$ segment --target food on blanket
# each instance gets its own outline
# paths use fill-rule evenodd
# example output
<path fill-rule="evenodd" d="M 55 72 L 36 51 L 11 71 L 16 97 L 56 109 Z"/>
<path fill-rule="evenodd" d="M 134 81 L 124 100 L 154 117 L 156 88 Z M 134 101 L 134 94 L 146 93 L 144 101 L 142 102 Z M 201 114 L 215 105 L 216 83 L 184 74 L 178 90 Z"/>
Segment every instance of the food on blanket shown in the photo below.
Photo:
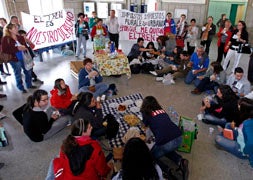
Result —
<path fill-rule="evenodd" d="M 120 104 L 118 107 L 118 111 L 122 111 L 120 112 L 126 111 L 126 105 Z"/>
<path fill-rule="evenodd" d="M 123 117 L 123 118 L 127 123 L 128 124 L 131 126 L 135 126 L 140 123 L 140 120 L 136 115 L 132 114 L 128 114 Z"/>

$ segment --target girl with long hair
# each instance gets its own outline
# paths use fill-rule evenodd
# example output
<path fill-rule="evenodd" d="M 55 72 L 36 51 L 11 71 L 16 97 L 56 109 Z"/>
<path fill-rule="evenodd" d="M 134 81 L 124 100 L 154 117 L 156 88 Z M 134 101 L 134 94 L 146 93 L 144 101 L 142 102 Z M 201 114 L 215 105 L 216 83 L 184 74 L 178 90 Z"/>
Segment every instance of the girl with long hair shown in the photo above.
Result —
<path fill-rule="evenodd" d="M 234 31 L 230 40 L 231 41 L 227 43 L 227 47 L 225 48 L 229 48 L 225 59 L 223 64 L 223 68 L 227 73 L 231 73 L 229 72 L 228 71 L 228 66 L 232 64 L 233 61 L 233 66 L 231 71 L 234 72 L 235 68 L 238 67 L 239 64 L 242 58 L 242 55 L 246 52 L 237 52 L 239 51 L 239 47 L 243 44 L 247 44 L 248 42 L 249 35 L 248 34 L 246 24 L 244 21 L 238 21 L 237 27 Z"/>
<path fill-rule="evenodd" d="M 205 112 L 204 117 L 202 120 L 204 123 L 218 125 L 224 127 L 227 122 L 230 122 L 235 121 L 236 125 L 237 124 L 239 123 L 237 122 L 239 113 L 237 102 L 238 104 L 238 97 L 233 91 L 230 86 L 226 85 L 220 85 L 214 98 L 210 99 L 212 98 L 207 97 L 203 99 L 201 110 Z"/>
<path fill-rule="evenodd" d="M 80 179 L 87 179 L 98 180 L 105 179 L 109 173 L 111 169 L 107 163 L 102 149 L 99 144 L 96 140 L 91 139 L 90 134 L 91 136 L 92 127 L 89 121 L 85 119 L 76 119 L 71 127 L 71 132 L 63 142 L 60 153 L 59 157 L 52 160 L 49 169 L 48 174 L 46 179 L 73 179 L 71 180 Z"/>
<path fill-rule="evenodd" d="M 137 180 L 161 180 L 163 179 L 161 170 L 159 166 L 155 164 L 155 162 L 145 142 L 139 138 L 132 138 L 127 141 L 127 142 L 124 148 L 122 163 L 122 167 L 118 174 L 112 179 L 115 180 L 128 180 L 132 179 Z"/>
<path fill-rule="evenodd" d="M 224 136 L 224 130 L 220 128 L 220 134 L 216 136 L 215 141 L 220 147 L 241 159 L 249 159 L 250 163 L 250 164 L 253 168 L 253 143 L 252 145 L 253 137 L 253 101 L 249 99 L 245 98 L 241 98 L 238 103 L 238 104 L 240 111 L 240 124 L 237 124 L 237 125 L 232 122 L 226 124 L 225 128 L 228 129 L 232 130 L 233 134 L 233 139 L 229 139 L 225 137 Z"/>
<path fill-rule="evenodd" d="M 74 119 L 84 118 L 85 119 L 89 120 L 89 121 L 93 128 L 92 133 L 92 137 L 95 138 L 105 135 L 106 128 L 103 125 L 103 117 L 101 103 L 100 101 L 96 101 L 94 97 L 91 93 L 87 92 L 82 92 L 78 94 L 77 99 L 78 103 L 76 107 L 75 107 L 73 111 L 74 113 Z"/>
<path fill-rule="evenodd" d="M 29 96 L 27 100 L 27 103 L 17 109 L 13 112 L 14 117 L 23 125 L 24 131 L 29 138 L 33 141 L 35 142 L 39 142 L 49 138 L 67 126 L 68 123 L 71 119 L 71 117 L 67 116 L 62 117 L 51 108 L 49 106 L 49 99 L 47 91 L 39 89 L 34 92 L 33 95 Z"/>
<path fill-rule="evenodd" d="M 13 55 L 12 56 L 12 61 L 11 59 L 10 63 L 13 69 L 15 76 L 17 88 L 24 93 L 27 93 L 23 85 L 21 70 L 23 70 L 23 71 L 25 75 L 25 79 L 26 87 L 29 89 L 33 89 L 37 88 L 36 86 L 32 85 L 32 81 L 31 70 L 32 69 L 28 70 L 25 68 L 24 61 L 22 55 L 22 51 L 24 51 L 28 50 L 28 47 L 24 38 L 18 34 L 18 27 L 14 24 L 8 23 L 4 28 L 4 35 L 1 42 L 2 46 L 2 52 Z"/>
<path fill-rule="evenodd" d="M 181 131 L 177 125 L 172 122 L 168 114 L 162 108 L 154 96 L 148 96 L 144 98 L 144 99 L 140 110 L 142 114 L 143 118 L 143 122 L 145 126 L 150 128 L 155 137 L 155 143 L 151 150 L 152 154 L 156 160 L 157 164 L 160 166 L 164 173 L 168 173 L 169 167 L 158 159 L 164 156 L 175 162 L 175 164 L 179 166 L 179 169 L 183 172 L 184 179 L 188 179 L 188 160 L 185 159 L 180 155 L 176 152 L 176 150 L 182 142 L 182 135 Z"/>
<path fill-rule="evenodd" d="M 50 101 L 51 105 L 55 108 L 59 110 L 61 114 L 72 114 L 72 111 L 74 106 L 76 102 L 76 95 L 72 95 L 72 94 L 68 85 L 66 85 L 64 80 L 60 78 L 59 78 L 55 80 L 55 82 L 54 89 L 50 91 L 51 96 Z"/>

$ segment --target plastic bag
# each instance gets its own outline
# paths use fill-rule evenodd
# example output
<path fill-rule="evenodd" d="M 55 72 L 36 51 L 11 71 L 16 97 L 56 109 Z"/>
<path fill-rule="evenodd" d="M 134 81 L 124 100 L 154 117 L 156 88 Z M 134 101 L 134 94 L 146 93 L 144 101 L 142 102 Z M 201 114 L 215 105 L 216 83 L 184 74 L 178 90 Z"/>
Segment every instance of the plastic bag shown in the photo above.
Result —
<path fill-rule="evenodd" d="M 25 69 L 28 70 L 32 69 L 34 65 L 33 59 L 28 50 L 24 50 L 26 51 L 22 51 L 22 53 L 24 64 Z"/>

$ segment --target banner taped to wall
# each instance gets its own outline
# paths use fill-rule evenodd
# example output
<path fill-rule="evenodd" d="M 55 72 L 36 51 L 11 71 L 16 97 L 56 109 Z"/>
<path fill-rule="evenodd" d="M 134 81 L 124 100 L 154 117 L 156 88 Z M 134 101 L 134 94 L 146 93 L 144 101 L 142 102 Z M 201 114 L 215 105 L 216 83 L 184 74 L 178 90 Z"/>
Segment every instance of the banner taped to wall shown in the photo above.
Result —
<path fill-rule="evenodd" d="M 144 13 L 137 13 L 126 10 L 118 10 L 118 17 L 120 29 L 120 39 L 123 40 L 131 40 L 135 41 L 140 37 L 144 38 L 145 41 L 156 41 L 157 37 L 164 34 L 164 21 L 166 17 L 165 11 L 159 11 Z"/>

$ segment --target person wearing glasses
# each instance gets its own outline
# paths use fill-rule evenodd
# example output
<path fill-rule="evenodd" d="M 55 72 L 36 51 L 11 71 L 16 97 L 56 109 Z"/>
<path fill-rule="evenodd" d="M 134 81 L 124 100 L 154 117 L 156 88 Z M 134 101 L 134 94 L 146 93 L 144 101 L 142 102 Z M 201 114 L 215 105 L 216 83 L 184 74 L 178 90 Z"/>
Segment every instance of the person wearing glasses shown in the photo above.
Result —
<path fill-rule="evenodd" d="M 27 100 L 27 103 L 22 106 L 14 111 L 13 115 L 23 126 L 25 134 L 33 141 L 36 142 L 40 142 L 52 136 L 67 126 L 72 117 L 68 116 L 62 116 L 61 118 L 59 111 L 55 111 L 53 108 L 49 107 L 49 101 L 48 92 L 44 90 L 39 89 L 34 92 L 33 95 L 29 96 Z"/>

